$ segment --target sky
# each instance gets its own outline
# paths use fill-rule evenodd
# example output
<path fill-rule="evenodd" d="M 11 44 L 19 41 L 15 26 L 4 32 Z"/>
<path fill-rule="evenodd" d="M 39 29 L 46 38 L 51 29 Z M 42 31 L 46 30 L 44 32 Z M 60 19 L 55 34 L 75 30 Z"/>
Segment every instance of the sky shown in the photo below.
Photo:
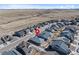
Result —
<path fill-rule="evenodd" d="M 79 9 L 79 4 L 0 4 L 0 9 Z"/>

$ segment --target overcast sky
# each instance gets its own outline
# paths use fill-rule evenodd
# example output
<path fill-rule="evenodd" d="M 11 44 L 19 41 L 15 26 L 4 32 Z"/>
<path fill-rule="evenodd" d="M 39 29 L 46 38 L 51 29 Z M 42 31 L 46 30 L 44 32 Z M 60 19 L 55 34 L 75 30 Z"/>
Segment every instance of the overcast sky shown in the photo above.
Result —
<path fill-rule="evenodd" d="M 0 9 L 79 9 L 79 4 L 0 4 Z"/>

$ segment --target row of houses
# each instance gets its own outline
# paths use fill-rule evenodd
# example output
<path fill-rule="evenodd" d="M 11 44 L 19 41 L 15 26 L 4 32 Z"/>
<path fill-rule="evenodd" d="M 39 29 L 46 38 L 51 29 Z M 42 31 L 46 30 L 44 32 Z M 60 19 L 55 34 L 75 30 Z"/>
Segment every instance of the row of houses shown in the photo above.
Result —
<path fill-rule="evenodd" d="M 31 26 L 21 30 L 17 31 L 12 35 L 7 35 L 3 37 L 1 37 L 0 42 L 0 44 L 8 44 L 5 42 L 14 40 L 13 36 L 14 37 L 19 37 L 20 38 L 25 36 L 30 33 L 34 34 L 35 35 L 33 32 L 33 31 L 36 27 L 40 27 L 41 31 L 41 34 L 38 36 L 34 36 L 34 37 L 29 39 L 28 42 L 24 42 L 23 44 L 19 44 L 18 46 L 15 46 L 17 47 L 13 49 L 16 50 L 16 51 L 21 53 L 23 55 L 30 54 L 34 54 L 33 48 L 36 52 L 35 54 L 40 51 L 41 53 L 41 51 L 47 53 L 47 51 L 52 51 L 50 50 L 55 51 L 59 54 L 69 54 L 70 52 L 70 48 L 69 50 L 70 42 L 71 44 L 74 40 L 74 34 L 76 34 L 76 30 L 75 27 L 71 26 L 73 25 L 77 25 L 73 23 L 78 23 L 78 19 L 75 18 L 75 22 L 74 20 L 69 21 L 67 20 L 56 21 L 58 20 L 52 20 L 40 23 L 36 25 Z M 22 46 L 21 45 L 24 45 L 24 47 Z M 9 50 L 7 53 L 10 52 Z M 28 47 L 31 46 L 30 48 Z"/>

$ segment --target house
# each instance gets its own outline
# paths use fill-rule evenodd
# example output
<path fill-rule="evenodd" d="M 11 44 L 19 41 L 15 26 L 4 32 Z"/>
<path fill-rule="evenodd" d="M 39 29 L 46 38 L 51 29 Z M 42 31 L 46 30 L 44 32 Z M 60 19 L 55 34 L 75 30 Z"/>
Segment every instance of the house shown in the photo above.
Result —
<path fill-rule="evenodd" d="M 71 51 L 70 50 L 66 44 L 61 40 L 53 40 L 51 44 L 50 44 L 48 48 L 49 48 L 49 50 L 55 51 L 62 55 L 65 55 L 70 54 Z"/>
<path fill-rule="evenodd" d="M 65 26 L 63 22 L 57 22 L 57 24 L 60 28 L 64 26 Z"/>
<path fill-rule="evenodd" d="M 37 37 L 44 39 L 46 42 L 49 38 L 50 36 L 51 38 L 52 33 L 50 32 L 44 31 Z"/>
<path fill-rule="evenodd" d="M 70 23 L 71 21 L 71 25 L 76 25 L 77 24 L 76 20 L 71 20 Z"/>
<path fill-rule="evenodd" d="M 20 53 L 15 49 L 8 51 L 4 51 L 4 52 L 0 54 L 2 55 L 23 55 Z"/>
<path fill-rule="evenodd" d="M 72 42 L 74 41 L 74 34 L 67 30 L 68 31 L 64 31 L 60 33 L 61 38 L 62 37 L 65 37 L 69 39 L 71 43 Z"/>
<path fill-rule="evenodd" d="M 52 40 L 61 40 L 67 44 L 69 47 L 70 45 L 70 40 L 68 38 L 64 37 L 58 37 Z"/>
<path fill-rule="evenodd" d="M 76 28 L 72 26 L 69 26 L 65 28 L 64 31 L 67 30 L 68 30 L 74 34 L 76 34 Z"/>
<path fill-rule="evenodd" d="M 21 29 L 23 30 L 16 31 L 13 35 L 13 36 L 22 37 L 26 35 L 27 34 L 26 29 Z"/>
<path fill-rule="evenodd" d="M 60 21 L 62 22 L 66 25 L 70 25 L 70 21 L 68 20 L 63 19 L 63 20 Z"/>
<path fill-rule="evenodd" d="M 45 39 L 40 38 L 36 36 L 27 41 L 35 45 L 40 46 L 42 42 L 43 44 L 44 40 Z"/>

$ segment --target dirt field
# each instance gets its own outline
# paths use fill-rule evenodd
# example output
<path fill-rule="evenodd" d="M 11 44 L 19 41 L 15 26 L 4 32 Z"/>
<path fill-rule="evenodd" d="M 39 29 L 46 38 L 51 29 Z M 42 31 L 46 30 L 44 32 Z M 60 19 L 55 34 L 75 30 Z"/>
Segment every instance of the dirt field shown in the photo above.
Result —
<path fill-rule="evenodd" d="M 53 19 L 57 20 L 60 19 L 58 20 L 66 18 L 67 20 L 74 19 L 74 17 L 79 16 L 79 10 L 31 10 L 27 9 L 29 10 L 25 9 L 27 10 L 0 10 L 0 36 L 2 36 L 9 33 L 13 33 L 15 31 L 19 30 L 23 28 L 27 28 L 25 27 L 30 26 L 33 24 L 37 24 L 37 23 L 49 20 L 53 20 Z"/>

